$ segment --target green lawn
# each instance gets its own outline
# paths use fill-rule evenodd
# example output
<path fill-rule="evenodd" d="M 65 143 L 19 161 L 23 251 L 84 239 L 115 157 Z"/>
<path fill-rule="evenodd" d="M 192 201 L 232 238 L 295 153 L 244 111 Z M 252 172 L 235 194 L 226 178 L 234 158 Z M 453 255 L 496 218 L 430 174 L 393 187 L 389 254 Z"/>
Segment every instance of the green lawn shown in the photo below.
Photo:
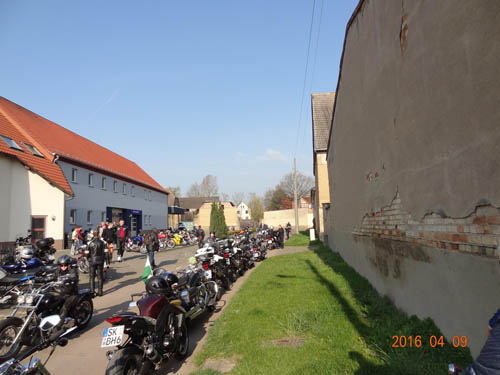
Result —
<path fill-rule="evenodd" d="M 297 234 L 293 234 L 289 239 L 289 240 L 285 241 L 285 246 L 305 246 L 318 244 L 321 243 L 317 240 L 313 241 L 310 241 L 309 236 L 309 231 L 307 230 L 303 230 L 305 231 L 301 231 Z"/>
<path fill-rule="evenodd" d="M 442 348 L 430 348 L 429 340 L 430 335 L 441 336 L 440 332 L 430 319 L 422 321 L 414 317 L 409 317 L 394 307 L 387 298 L 380 297 L 367 281 L 346 264 L 338 254 L 332 253 L 326 246 L 320 246 L 317 250 L 269 258 L 256 269 L 212 328 L 202 351 L 195 359 L 199 366 L 208 358 L 228 358 L 237 354 L 239 359 L 230 374 L 308 375 L 313 374 L 386 374 L 391 375 L 406 374 L 447 374 L 447 364 L 452 362 L 464 365 L 470 363 L 472 359 L 468 349 L 456 349 L 447 344 Z M 422 348 L 392 348 L 393 335 L 422 336 Z M 299 346 L 277 345 L 275 341 L 281 339 L 299 342 Z M 217 374 L 217 372 L 204 370 L 193 373 L 201 375 Z"/>

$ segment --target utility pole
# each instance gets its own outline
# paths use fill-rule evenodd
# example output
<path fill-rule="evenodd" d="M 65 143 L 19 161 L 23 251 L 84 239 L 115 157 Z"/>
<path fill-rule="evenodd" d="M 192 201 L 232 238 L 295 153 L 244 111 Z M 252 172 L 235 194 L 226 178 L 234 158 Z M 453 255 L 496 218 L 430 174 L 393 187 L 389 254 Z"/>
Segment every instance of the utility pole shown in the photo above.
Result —
<path fill-rule="evenodd" d="M 295 233 L 298 234 L 299 232 L 299 219 L 298 210 L 297 193 L 297 189 L 296 170 L 296 158 L 294 158 L 294 172 L 293 176 L 294 180 L 294 197 L 295 225 Z"/>

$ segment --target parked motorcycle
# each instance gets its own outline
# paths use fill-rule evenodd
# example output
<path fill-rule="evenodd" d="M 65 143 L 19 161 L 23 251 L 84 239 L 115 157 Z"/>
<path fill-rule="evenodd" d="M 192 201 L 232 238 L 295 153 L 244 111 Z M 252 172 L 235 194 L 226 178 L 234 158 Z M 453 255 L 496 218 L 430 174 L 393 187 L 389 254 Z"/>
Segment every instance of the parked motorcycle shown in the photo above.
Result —
<path fill-rule="evenodd" d="M 22 365 L 21 362 L 27 358 L 49 346 L 53 346 L 53 347 L 45 363 L 49 360 L 57 346 L 67 346 L 68 340 L 63 335 L 56 340 L 45 342 L 41 342 L 41 343 L 24 352 L 21 356 L 11 359 L 0 365 L 0 375 L 50 375 L 49 372 L 38 358 L 32 358 L 27 365 Z M 56 315 L 54 316 L 49 316 L 43 319 L 40 323 L 39 329 L 44 330 L 48 330 L 52 328 L 60 322 L 60 317 Z"/>
<path fill-rule="evenodd" d="M 54 332 L 52 328 L 48 328 L 39 325 L 45 318 L 56 315 L 58 316 L 60 310 L 65 300 L 56 295 L 50 293 L 52 290 L 63 284 L 59 281 L 53 281 L 45 284 L 25 294 L 20 295 L 17 300 L 17 304 L 11 314 L 6 318 L 0 322 L 0 361 L 4 361 L 16 356 L 24 345 L 30 346 L 34 346 L 52 341 L 59 337 L 76 329 L 83 329 L 89 322 L 93 314 L 93 306 L 91 294 L 89 290 L 83 290 L 79 292 L 78 297 L 64 322 L 61 330 Z M 26 316 L 22 318 L 15 316 L 19 310 L 26 312 Z M 34 287 L 34 278 L 30 281 Z"/>
<path fill-rule="evenodd" d="M 147 254 L 147 249 L 145 244 L 144 244 L 142 235 L 138 234 L 134 239 L 129 238 L 126 244 L 126 250 L 128 251 L 139 252 L 143 254 Z"/>
<path fill-rule="evenodd" d="M 113 326 L 104 330 L 101 347 L 116 346 L 116 349 L 108 351 L 106 355 L 109 361 L 105 374 L 110 375 L 141 374 L 145 375 L 153 373 L 155 367 L 159 367 L 171 357 L 182 359 L 187 355 L 189 344 L 189 337 L 186 324 L 185 311 L 181 306 L 181 301 L 177 299 L 173 295 L 140 293 L 132 295 L 132 299 L 138 295 L 142 297 L 136 302 L 132 301 L 130 307 L 139 307 L 139 315 L 131 313 L 119 314 L 105 320 Z M 129 337 L 123 338 L 124 333 Z"/>
<path fill-rule="evenodd" d="M 11 275 L 7 274 L 4 270 L 0 269 L 0 306 L 7 307 L 12 305 L 16 303 L 18 297 L 23 294 L 30 290 L 32 284 L 28 282 L 36 276 L 33 274 L 17 274 Z"/>

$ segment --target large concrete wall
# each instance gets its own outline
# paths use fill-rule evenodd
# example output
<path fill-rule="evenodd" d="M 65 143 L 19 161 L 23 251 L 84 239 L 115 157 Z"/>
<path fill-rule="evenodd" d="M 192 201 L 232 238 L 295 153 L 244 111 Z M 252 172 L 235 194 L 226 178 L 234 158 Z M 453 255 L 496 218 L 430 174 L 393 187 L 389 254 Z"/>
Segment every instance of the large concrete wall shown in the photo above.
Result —
<path fill-rule="evenodd" d="M 285 210 L 265 211 L 262 223 L 276 228 L 279 225 L 286 226 L 289 221 L 294 229 L 295 227 L 295 219 L 294 208 Z M 312 209 L 304 208 L 298 208 L 299 218 L 299 230 L 302 230 L 310 228 L 313 226 L 313 214 Z"/>
<path fill-rule="evenodd" d="M 500 91 L 500 42 L 500 3 L 496 0 L 470 0 L 412 1 L 389 0 L 381 2 L 364 1 L 347 31 L 328 156 L 331 208 L 328 238 L 329 245 L 372 282 L 380 293 L 389 295 L 397 305 L 409 313 L 432 318 L 449 339 L 454 335 L 467 335 L 472 353 L 477 354 L 485 339 L 485 329 L 489 317 L 499 306 L 500 269 L 495 248 L 498 244 L 498 209 L 500 202 L 500 150 L 500 107 L 497 102 Z M 366 217 L 384 215 L 382 208 L 392 203 L 397 193 L 406 216 L 371 222 Z M 486 215 L 476 214 L 478 206 L 489 208 Z M 464 226 L 457 220 L 475 216 Z"/>

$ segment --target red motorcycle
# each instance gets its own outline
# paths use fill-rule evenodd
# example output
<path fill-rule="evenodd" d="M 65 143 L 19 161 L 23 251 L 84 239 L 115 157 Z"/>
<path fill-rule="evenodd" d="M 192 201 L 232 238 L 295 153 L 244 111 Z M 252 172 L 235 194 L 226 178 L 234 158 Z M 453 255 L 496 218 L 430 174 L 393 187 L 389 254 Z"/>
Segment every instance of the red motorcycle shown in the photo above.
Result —
<path fill-rule="evenodd" d="M 130 306 L 139 308 L 139 314 L 127 313 L 115 315 L 105 320 L 113 326 L 105 329 L 102 340 L 101 347 L 117 346 L 115 350 L 111 350 L 106 353 L 109 361 L 105 374 L 110 375 L 134 374 L 139 375 L 151 374 L 172 356 L 178 359 L 182 359 L 187 355 L 189 344 L 189 338 L 186 324 L 185 311 L 181 306 L 182 302 L 173 295 L 171 287 L 165 279 L 158 277 L 151 277 L 146 284 L 146 293 L 133 294 Z M 142 296 L 137 302 L 133 301 L 134 296 Z M 124 339 L 124 334 L 129 335 Z"/>

